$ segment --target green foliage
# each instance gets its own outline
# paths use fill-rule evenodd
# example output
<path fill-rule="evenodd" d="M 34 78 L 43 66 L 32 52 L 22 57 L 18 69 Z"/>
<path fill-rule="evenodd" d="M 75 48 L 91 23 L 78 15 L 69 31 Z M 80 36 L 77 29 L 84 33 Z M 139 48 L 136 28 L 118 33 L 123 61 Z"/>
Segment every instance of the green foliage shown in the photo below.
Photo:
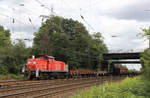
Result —
<path fill-rule="evenodd" d="M 141 35 L 143 37 L 147 37 L 149 40 L 150 32 L 150 27 L 147 29 L 145 28 L 141 30 L 145 33 L 140 33 L 137 35 Z"/>
<path fill-rule="evenodd" d="M 3 26 L 0 26 L 0 32 L 4 33 L 4 34 L 6 37 L 10 38 L 10 30 L 5 30 Z"/>
<path fill-rule="evenodd" d="M 74 98 L 149 98 L 150 96 L 149 92 L 150 90 L 150 86 L 149 81 L 145 80 L 143 80 L 143 77 L 137 77 L 135 78 L 128 78 L 126 79 L 120 83 L 121 82 L 113 83 L 106 83 L 97 87 L 94 87 L 90 90 L 85 91 L 80 94 L 73 97 Z"/>
<path fill-rule="evenodd" d="M 0 74 L 6 74 L 4 75 L 8 74 L 8 67 L 6 66 L 1 66 L 0 69 Z"/>
<path fill-rule="evenodd" d="M 150 49 L 146 49 L 142 54 L 141 60 L 142 64 L 143 72 L 145 77 L 149 79 L 150 79 Z"/>
<path fill-rule="evenodd" d="M 11 44 L 10 35 L 10 34 L 9 30 L 5 30 L 1 25 L 0 28 L 0 74 L 5 74 L 5 75 L 9 73 L 15 74 L 19 74 L 22 67 L 26 62 L 26 60 L 29 56 L 30 55 L 30 51 L 31 49 L 25 47 L 25 44 L 22 42 L 21 41 L 14 45 Z"/>
<path fill-rule="evenodd" d="M 90 35 L 86 29 L 83 25 L 83 24 L 77 21 L 75 21 L 71 19 L 65 19 L 61 17 L 57 16 L 50 17 L 52 18 L 47 19 L 45 23 L 43 23 L 38 32 L 35 33 L 35 35 L 33 47 L 33 53 L 38 55 L 39 54 L 51 55 L 55 57 L 57 59 L 55 60 L 60 60 L 65 62 L 69 64 L 71 69 L 72 68 L 75 69 L 79 68 L 96 69 L 100 66 L 100 62 L 102 59 L 102 54 L 103 52 L 107 52 L 107 48 L 103 41 L 103 39 L 101 35 L 102 34 L 98 32 L 92 35 Z"/>
<path fill-rule="evenodd" d="M 5 80 L 18 79 L 22 79 L 24 77 L 20 75 L 10 74 L 6 74 L 8 75 L 0 75 L 0 80 Z"/>
<path fill-rule="evenodd" d="M 0 25 L 0 47 L 2 47 L 7 46 L 11 44 L 10 38 L 10 34 L 9 30 L 5 30 L 2 25 L 1 27 Z"/>
<path fill-rule="evenodd" d="M 103 39 L 101 35 L 102 34 L 98 32 L 92 35 L 90 35 L 84 26 L 80 22 L 72 20 L 73 19 L 65 19 L 61 17 L 55 16 L 54 16 L 50 18 L 44 23 L 43 23 L 38 32 L 35 33 L 33 48 L 26 48 L 24 42 L 20 41 L 16 44 L 15 45 L 11 44 L 10 35 L 10 31 L 3 28 L 3 26 L 0 26 L 0 74 L 19 74 L 22 67 L 26 62 L 26 59 L 33 54 L 37 55 L 40 54 L 50 55 L 54 56 L 57 60 L 63 61 L 70 65 L 70 68 L 75 69 L 79 68 L 96 69 L 100 66 L 100 62 L 102 59 L 102 54 L 103 52 L 107 52 L 107 48 L 103 41 Z"/>
<path fill-rule="evenodd" d="M 81 98 L 85 97 L 90 98 L 149 98 L 150 96 L 149 91 L 150 93 L 150 86 L 149 82 L 150 78 L 150 48 L 146 49 L 141 55 L 141 59 L 140 57 L 141 61 L 143 70 L 142 68 L 142 70 L 144 74 L 142 75 L 144 76 L 133 78 L 135 79 L 128 78 L 122 82 L 120 83 L 115 83 L 102 85 L 97 88 L 98 87 L 95 87 L 91 90 L 85 92 L 79 95 L 75 96 L 75 98 Z M 144 33 L 140 33 L 143 37 L 147 37 L 149 40 L 150 30 L 150 29 L 141 29 L 145 32 Z M 135 70 L 130 70 L 130 72 L 135 72 Z"/>
<path fill-rule="evenodd" d="M 26 60 L 29 56 L 29 50 L 26 48 L 24 43 L 22 42 L 20 42 L 14 45 L 15 46 L 9 47 L 9 48 L 7 52 L 8 53 L 4 53 L 5 55 L 5 56 L 4 60 L 3 65 L 8 67 L 8 72 L 10 73 L 19 74 L 22 67 L 26 62 Z"/>
<path fill-rule="evenodd" d="M 149 49 L 150 47 L 150 27 L 147 29 L 145 28 L 141 30 L 144 32 L 136 34 L 139 35 L 143 37 L 147 37 L 145 38 L 149 40 Z"/>

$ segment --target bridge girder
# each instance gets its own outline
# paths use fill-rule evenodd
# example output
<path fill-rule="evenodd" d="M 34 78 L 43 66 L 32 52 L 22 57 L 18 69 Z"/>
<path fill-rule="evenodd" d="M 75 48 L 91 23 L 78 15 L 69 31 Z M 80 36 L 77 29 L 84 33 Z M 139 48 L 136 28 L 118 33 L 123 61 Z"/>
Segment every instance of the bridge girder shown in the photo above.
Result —
<path fill-rule="evenodd" d="M 140 59 L 141 55 L 140 54 L 142 53 L 138 52 L 135 52 L 137 53 L 104 53 L 103 55 L 103 59 L 104 61 L 102 63 L 102 67 L 100 68 L 104 70 L 108 68 L 108 64 L 111 62 L 112 65 L 117 64 L 140 64 L 140 61 L 136 61 L 132 59 Z M 131 59 L 133 61 L 127 61 L 127 59 Z M 119 60 L 117 61 L 112 61 L 114 60 Z M 121 60 L 123 61 L 118 61 Z"/>
<path fill-rule="evenodd" d="M 106 60 L 114 60 L 127 59 L 140 59 L 140 54 L 142 53 L 138 52 L 135 52 L 137 53 L 104 53 L 103 55 L 103 59 Z"/>

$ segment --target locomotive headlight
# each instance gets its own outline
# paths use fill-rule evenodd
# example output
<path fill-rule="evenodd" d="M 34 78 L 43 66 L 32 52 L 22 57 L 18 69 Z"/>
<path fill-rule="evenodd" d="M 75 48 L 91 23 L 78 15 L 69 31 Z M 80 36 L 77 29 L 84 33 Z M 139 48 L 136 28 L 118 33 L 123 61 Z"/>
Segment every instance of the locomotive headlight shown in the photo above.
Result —
<path fill-rule="evenodd" d="M 36 64 L 35 60 L 34 62 L 33 60 L 33 64 Z"/>

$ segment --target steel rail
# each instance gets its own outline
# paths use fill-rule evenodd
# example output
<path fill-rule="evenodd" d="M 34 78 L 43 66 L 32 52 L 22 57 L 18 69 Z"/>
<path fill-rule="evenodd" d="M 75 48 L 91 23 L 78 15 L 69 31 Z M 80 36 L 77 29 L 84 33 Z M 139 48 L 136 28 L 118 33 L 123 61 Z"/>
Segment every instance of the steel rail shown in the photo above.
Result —
<path fill-rule="evenodd" d="M 40 89 L 36 90 L 30 90 L 22 92 L 15 93 L 11 94 L 4 95 L 0 95 L 0 97 L 4 97 L 2 98 L 7 97 L 12 97 L 12 96 L 16 97 L 17 94 L 17 96 L 20 95 L 31 93 L 38 92 L 46 90 L 49 90 L 50 88 L 50 90 L 64 87 L 69 86 L 77 85 L 81 84 L 79 85 L 87 83 L 91 83 L 95 81 L 97 81 L 99 80 L 92 80 L 94 81 L 85 82 L 77 83 L 73 83 L 64 85 L 56 86 L 45 88 Z M 99 81 L 99 82 L 100 82 L 101 81 Z"/>

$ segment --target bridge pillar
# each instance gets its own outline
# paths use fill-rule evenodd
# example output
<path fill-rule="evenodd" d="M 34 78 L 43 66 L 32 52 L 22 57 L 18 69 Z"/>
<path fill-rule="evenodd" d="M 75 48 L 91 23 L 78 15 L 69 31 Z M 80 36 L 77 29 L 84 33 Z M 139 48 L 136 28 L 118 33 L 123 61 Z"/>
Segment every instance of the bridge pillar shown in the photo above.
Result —
<path fill-rule="evenodd" d="M 101 62 L 101 70 L 103 71 L 108 70 L 108 62 L 104 60 L 104 61 Z"/>

